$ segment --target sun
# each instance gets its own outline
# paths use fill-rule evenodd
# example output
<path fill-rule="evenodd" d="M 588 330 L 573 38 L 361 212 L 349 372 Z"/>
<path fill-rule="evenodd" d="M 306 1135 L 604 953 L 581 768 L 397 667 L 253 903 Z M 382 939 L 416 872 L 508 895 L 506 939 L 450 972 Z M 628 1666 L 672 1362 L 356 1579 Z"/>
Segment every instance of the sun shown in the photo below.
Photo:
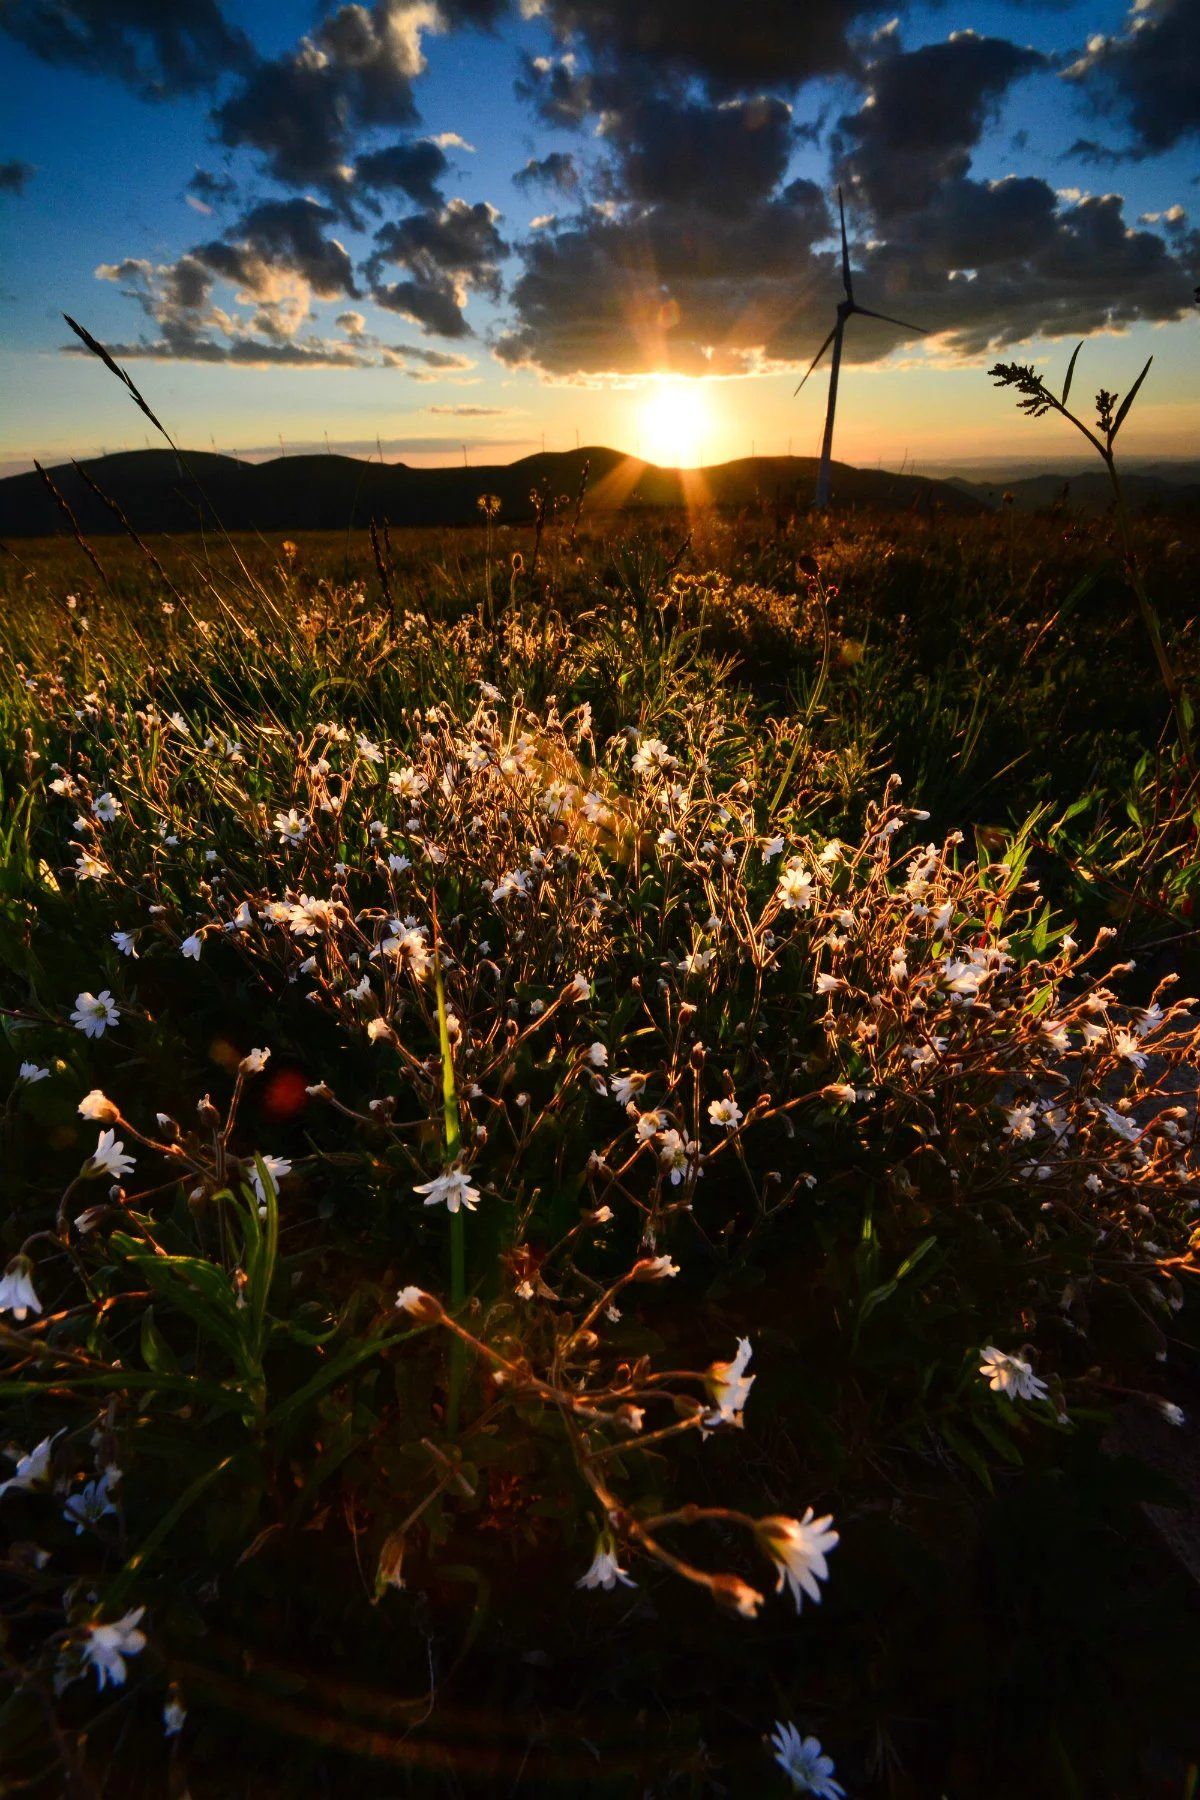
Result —
<path fill-rule="evenodd" d="M 699 380 L 672 378 L 655 380 L 642 398 L 638 413 L 639 455 L 646 460 L 667 467 L 696 467 L 705 461 L 706 441 L 713 427 L 706 383 Z"/>

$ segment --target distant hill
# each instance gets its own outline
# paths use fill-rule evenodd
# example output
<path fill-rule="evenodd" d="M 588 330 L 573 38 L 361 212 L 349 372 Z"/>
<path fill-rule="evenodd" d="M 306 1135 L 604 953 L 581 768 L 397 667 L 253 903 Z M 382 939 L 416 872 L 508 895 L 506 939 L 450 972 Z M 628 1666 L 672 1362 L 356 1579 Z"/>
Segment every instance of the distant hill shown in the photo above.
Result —
<path fill-rule="evenodd" d="M 228 530 L 265 532 L 364 528 L 372 518 L 393 526 L 477 524 L 479 496 L 498 495 L 503 523 L 530 520 L 532 490 L 576 496 L 585 463 L 590 464 L 587 512 L 706 504 L 736 508 L 759 502 L 803 507 L 811 501 L 817 466 L 815 458 L 753 457 L 694 471 L 664 469 L 603 447 L 534 455 L 501 466 L 424 468 L 325 454 L 287 456 L 255 464 L 208 452 L 184 452 L 185 468 L 169 449 L 125 452 L 87 460 L 82 466 L 140 533 L 198 531 L 219 522 Z M 940 507 L 955 513 L 974 512 L 987 502 L 947 482 L 833 464 L 833 496 L 839 504 L 891 510 Z M 47 536 L 64 528 L 63 516 L 36 471 L 0 479 L 0 537 Z M 86 535 L 120 531 L 119 523 L 70 463 L 48 471 Z"/>
<path fill-rule="evenodd" d="M 1014 503 L 1021 511 L 1041 511 L 1060 505 L 1090 514 L 1105 513 L 1113 503 L 1111 483 L 1102 469 L 1066 474 L 1043 473 L 1007 481 L 976 481 L 953 477 L 949 485 L 993 507 L 1002 505 L 1006 493 L 1012 493 Z M 1129 505 L 1139 511 L 1152 511 L 1187 517 L 1200 516 L 1200 478 L 1188 479 L 1193 473 L 1191 466 L 1181 465 L 1183 480 L 1173 470 L 1170 476 L 1147 471 L 1124 474 L 1121 482 Z"/>

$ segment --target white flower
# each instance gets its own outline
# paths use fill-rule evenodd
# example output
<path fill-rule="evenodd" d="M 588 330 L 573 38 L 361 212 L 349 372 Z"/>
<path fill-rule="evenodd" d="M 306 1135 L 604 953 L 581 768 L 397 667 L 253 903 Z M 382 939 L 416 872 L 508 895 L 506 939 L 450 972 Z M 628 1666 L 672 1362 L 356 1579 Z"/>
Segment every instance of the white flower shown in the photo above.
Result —
<path fill-rule="evenodd" d="M 146 1637 L 137 1627 L 145 1612 L 145 1607 L 138 1607 L 111 1624 L 96 1624 L 88 1627 L 88 1635 L 82 1645 L 83 1658 L 96 1669 L 98 1688 L 103 1689 L 107 1683 L 123 1685 L 127 1672 L 125 1658 L 138 1654 L 146 1647 Z"/>
<path fill-rule="evenodd" d="M 251 1180 L 261 1208 L 266 1206 L 267 1195 L 257 1162 L 261 1161 L 277 1190 L 280 1183 L 292 1170 L 292 1163 L 288 1158 L 260 1154 L 252 1170 Z"/>
<path fill-rule="evenodd" d="M 242 1060 L 239 1066 L 242 1073 L 247 1075 L 260 1073 L 264 1070 L 271 1053 L 270 1048 L 252 1048 Z"/>
<path fill-rule="evenodd" d="M 401 798 L 413 800 L 425 791 L 428 785 L 427 778 L 410 765 L 390 773 L 388 777 L 388 787 Z"/>
<path fill-rule="evenodd" d="M 506 870 L 492 890 L 492 903 L 497 904 L 514 894 L 525 896 L 528 889 L 528 876 L 523 870 Z"/>
<path fill-rule="evenodd" d="M 818 1604 L 821 1596 L 819 1583 L 828 1579 L 827 1555 L 839 1543 L 839 1533 L 831 1530 L 832 1516 L 815 1517 L 810 1506 L 800 1520 L 779 1515 L 760 1520 L 757 1529 L 765 1550 L 775 1563 L 778 1571 L 776 1592 L 783 1592 L 785 1585 L 790 1590 L 798 1613 L 802 1606 L 802 1593 Z"/>
<path fill-rule="evenodd" d="M 298 937 L 317 936 L 332 930 L 337 924 L 337 910 L 334 901 L 302 894 L 298 902 L 287 906 L 287 921 L 293 934 Z"/>
<path fill-rule="evenodd" d="M 613 1075 L 611 1087 L 613 1097 L 621 1106 L 626 1106 L 642 1092 L 648 1079 L 647 1075 L 637 1071 L 631 1071 L 625 1075 Z"/>
<path fill-rule="evenodd" d="M 776 857 L 781 854 L 784 848 L 784 840 L 782 836 L 777 836 L 763 841 L 761 846 L 763 863 L 767 864 Z"/>
<path fill-rule="evenodd" d="M 77 995 L 74 1008 L 70 1016 L 72 1024 L 87 1036 L 97 1038 L 103 1035 L 105 1030 L 116 1025 L 121 1016 L 109 990 L 103 989 L 98 996 L 86 990 Z"/>
<path fill-rule="evenodd" d="M 983 1359 L 979 1372 L 986 1379 L 991 1390 L 1017 1399 L 1038 1400 L 1045 1398 L 1047 1393 L 1045 1383 L 1035 1376 L 1031 1364 L 1023 1358 L 1008 1355 L 994 1346 L 988 1346 L 982 1351 Z"/>
<path fill-rule="evenodd" d="M 647 775 L 653 771 L 664 771 L 678 768 L 678 760 L 670 754 L 665 743 L 658 739 L 650 738 L 641 743 L 633 759 L 633 770 L 640 775 Z"/>
<path fill-rule="evenodd" d="M 1182 1427 L 1185 1423 L 1186 1416 L 1182 1408 L 1172 1402 L 1159 1398 L 1156 1403 L 1164 1419 L 1170 1424 L 1176 1427 Z"/>
<path fill-rule="evenodd" d="M 587 976 L 582 973 L 577 973 L 569 984 L 570 990 L 575 998 L 581 1001 L 585 1001 L 589 999 L 591 992 L 591 984 Z"/>
<path fill-rule="evenodd" d="M 695 1141 L 685 1139 L 677 1129 L 663 1131 L 659 1140 L 659 1158 L 661 1166 L 668 1172 L 672 1185 L 679 1185 L 685 1177 L 693 1174 L 700 1175 L 703 1171 L 698 1168 L 699 1146 Z"/>
<path fill-rule="evenodd" d="M 1119 1057 L 1130 1062 L 1136 1070 L 1143 1071 L 1147 1065 L 1147 1056 L 1139 1047 L 1138 1038 L 1129 1030 L 1121 1028 L 1115 1032 L 1114 1046 Z"/>
<path fill-rule="evenodd" d="M 367 1036 L 372 1043 L 392 1036 L 391 1028 L 385 1019 L 377 1017 L 370 1020 L 366 1027 Z"/>
<path fill-rule="evenodd" d="M 704 1379 L 715 1404 L 714 1410 L 706 1416 L 705 1424 L 712 1426 L 723 1424 L 741 1425 L 743 1409 L 756 1376 L 745 1374 L 752 1355 L 752 1347 L 749 1338 L 740 1338 L 735 1359 L 730 1362 L 713 1362 Z"/>
<path fill-rule="evenodd" d="M 1007 1132 L 1016 1140 L 1029 1140 L 1034 1136 L 1037 1110 L 1033 1104 L 1021 1104 L 1006 1110 Z"/>
<path fill-rule="evenodd" d="M 86 1527 L 95 1525 L 106 1515 L 115 1514 L 117 1510 L 110 1497 L 110 1490 L 120 1480 L 120 1471 L 109 1466 L 98 1479 L 87 1483 L 79 1493 L 71 1496 L 65 1502 L 63 1516 L 68 1522 L 76 1524 L 76 1536 L 81 1535 Z"/>
<path fill-rule="evenodd" d="M 1066 1026 L 1060 1021 L 1052 1020 L 1042 1022 L 1041 1029 L 1042 1034 L 1051 1046 L 1060 1051 L 1067 1051 L 1070 1047 L 1070 1041 Z"/>
<path fill-rule="evenodd" d="M 33 1264 L 27 1256 L 19 1253 L 8 1265 L 0 1282 L 0 1313 L 11 1312 L 18 1322 L 23 1322 L 30 1311 L 40 1315 L 42 1306 L 34 1288 L 32 1278 Z"/>
<path fill-rule="evenodd" d="M 618 1583 L 632 1587 L 637 1584 L 618 1563 L 615 1547 L 609 1539 L 602 1538 L 598 1542 L 593 1560 L 587 1571 L 575 1584 L 579 1588 L 612 1590 Z"/>
<path fill-rule="evenodd" d="M 100 1132 L 96 1149 L 85 1166 L 89 1175 L 107 1174 L 118 1180 L 135 1168 L 135 1159 L 124 1152 L 124 1142 L 115 1138 L 115 1132 L 111 1128 Z"/>
<path fill-rule="evenodd" d="M 76 878 L 81 882 L 89 880 L 101 881 L 108 872 L 104 864 L 89 852 L 82 852 L 76 861 Z"/>
<path fill-rule="evenodd" d="M 14 1474 L 0 1485 L 0 1497 L 11 1488 L 26 1491 L 49 1485 L 50 1475 L 50 1458 L 54 1437 L 61 1434 L 57 1433 L 44 1439 L 28 1453 L 23 1455 L 7 1452 L 11 1458 L 15 1456 L 16 1466 Z"/>
<path fill-rule="evenodd" d="M 441 1314 L 441 1307 L 434 1297 L 420 1287 L 409 1285 L 398 1292 L 395 1304 L 397 1310 L 409 1313 L 418 1318 L 425 1318 L 426 1321 Z"/>
<path fill-rule="evenodd" d="M 95 818 L 105 823 L 111 822 L 116 819 L 123 809 L 122 804 L 116 797 L 109 792 L 104 792 L 91 801 L 90 809 Z"/>
<path fill-rule="evenodd" d="M 592 1043 L 587 1052 L 587 1059 L 593 1068 L 604 1069 L 608 1067 L 609 1055 L 607 1047 L 602 1043 L 598 1041 Z"/>
<path fill-rule="evenodd" d="M 136 959 L 138 954 L 134 937 L 130 933 L 120 930 L 115 930 L 110 935 L 111 940 L 120 954 Z"/>
<path fill-rule="evenodd" d="M 819 1800 L 843 1800 L 845 1790 L 834 1778 L 835 1765 L 832 1759 L 823 1753 L 819 1740 L 812 1736 L 802 1738 L 794 1724 L 777 1721 L 775 1730 L 770 1740 L 776 1762 L 791 1781 L 796 1792 L 813 1794 Z"/>
<path fill-rule="evenodd" d="M 708 1116 L 711 1123 L 733 1131 L 741 1124 L 743 1116 L 742 1110 L 735 1100 L 728 1098 L 720 1098 L 709 1103 Z"/>
<path fill-rule="evenodd" d="M 177 711 L 169 715 L 168 722 L 181 735 L 185 737 L 191 737 L 191 730 L 189 724 L 181 713 Z"/>
<path fill-rule="evenodd" d="M 172 1693 L 164 1703 L 162 1716 L 163 1720 L 163 1732 L 165 1737 L 175 1736 L 181 1731 L 187 1716 L 186 1708 L 176 1691 Z"/>
<path fill-rule="evenodd" d="M 294 806 L 285 813 L 281 812 L 276 815 L 274 824 L 281 841 L 294 845 L 302 842 L 309 830 L 309 822 L 296 812 Z"/>
<path fill-rule="evenodd" d="M 19 1084 L 28 1085 L 33 1085 L 48 1078 L 50 1074 L 49 1068 L 40 1066 L 32 1062 L 26 1061 L 21 1063 L 18 1072 L 17 1080 Z"/>
<path fill-rule="evenodd" d="M 781 873 L 777 888 L 781 906 L 787 911 L 805 911 L 812 906 L 814 895 L 813 877 L 802 864 L 790 863 Z"/>
<path fill-rule="evenodd" d="M 118 1109 L 100 1089 L 93 1089 L 79 1102 L 77 1110 L 81 1117 L 109 1124 L 119 1117 Z"/>
<path fill-rule="evenodd" d="M 202 939 L 198 934 L 192 933 L 180 943 L 181 954 L 186 958 L 199 961 L 202 945 Z"/>
<path fill-rule="evenodd" d="M 356 749 L 359 756 L 369 763 L 377 765 L 382 763 L 384 759 L 383 755 L 378 745 L 361 733 L 356 737 Z"/>
<path fill-rule="evenodd" d="M 826 995 L 846 987 L 844 980 L 828 973 L 821 973 L 817 975 L 815 990 L 818 995 Z"/>
<path fill-rule="evenodd" d="M 457 1213 L 462 1205 L 470 1210 L 476 1210 L 481 1195 L 462 1170 L 448 1170 L 425 1184 L 416 1185 L 413 1191 L 426 1197 L 424 1202 L 426 1206 L 445 1204 L 450 1213 Z"/>
<path fill-rule="evenodd" d="M 644 1259 L 636 1265 L 636 1278 L 641 1281 L 646 1281 L 670 1278 L 678 1275 L 679 1269 L 669 1255 L 660 1255 L 655 1257 Z"/>
<path fill-rule="evenodd" d="M 412 866 L 409 858 L 402 854 L 391 853 L 386 860 L 389 871 L 393 874 L 399 874 L 408 870 Z"/>

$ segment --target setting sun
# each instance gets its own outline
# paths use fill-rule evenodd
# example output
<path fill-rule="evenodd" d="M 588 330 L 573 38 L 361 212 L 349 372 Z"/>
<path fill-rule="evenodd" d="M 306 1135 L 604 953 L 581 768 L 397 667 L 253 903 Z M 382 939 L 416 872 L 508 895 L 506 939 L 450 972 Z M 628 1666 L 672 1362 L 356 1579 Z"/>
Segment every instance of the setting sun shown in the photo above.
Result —
<path fill-rule="evenodd" d="M 639 455 L 652 462 L 666 467 L 695 467 L 706 461 L 706 445 L 713 426 L 706 383 L 695 380 L 672 379 L 655 381 L 641 400 L 638 417 Z"/>

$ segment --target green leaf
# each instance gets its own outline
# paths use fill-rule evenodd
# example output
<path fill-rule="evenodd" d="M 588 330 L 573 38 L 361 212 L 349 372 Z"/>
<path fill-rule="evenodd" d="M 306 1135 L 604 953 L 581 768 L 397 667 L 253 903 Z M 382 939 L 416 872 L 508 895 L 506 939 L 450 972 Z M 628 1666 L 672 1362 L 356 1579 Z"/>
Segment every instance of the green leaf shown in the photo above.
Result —
<path fill-rule="evenodd" d="M 1070 359 L 1063 388 L 1061 404 L 1065 407 L 1067 403 L 1077 359 L 1083 345 L 1082 339 L 1077 345 Z"/>
<path fill-rule="evenodd" d="M 1153 360 L 1152 355 L 1147 361 L 1138 377 L 1122 402 L 1116 416 L 1109 435 L 1109 445 L 1113 442 L 1148 372 Z"/>
<path fill-rule="evenodd" d="M 153 1306 L 148 1306 L 143 1313 L 140 1330 L 140 1350 L 142 1358 L 149 1370 L 156 1373 L 176 1374 L 180 1372 L 177 1358 L 155 1324 Z"/>

